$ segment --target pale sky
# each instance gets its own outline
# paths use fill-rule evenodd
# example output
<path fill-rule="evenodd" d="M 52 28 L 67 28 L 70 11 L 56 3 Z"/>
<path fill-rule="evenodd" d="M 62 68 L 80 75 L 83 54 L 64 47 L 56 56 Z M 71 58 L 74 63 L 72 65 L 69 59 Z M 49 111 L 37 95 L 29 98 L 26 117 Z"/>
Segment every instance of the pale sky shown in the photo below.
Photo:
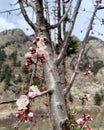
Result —
<path fill-rule="evenodd" d="M 81 0 L 83 1 L 81 7 L 79 14 L 77 18 L 77 19 L 73 32 L 74 36 L 75 34 L 79 39 L 83 40 L 83 38 L 89 22 L 94 8 L 94 1 L 96 0 Z M 23 30 L 26 34 L 32 34 L 33 32 L 31 28 L 29 26 L 24 19 L 22 15 L 19 14 L 19 11 L 15 11 L 17 12 L 11 12 L 13 13 L 9 15 L 9 13 L 0 13 L 0 32 L 7 29 L 19 28 Z M 104 19 L 104 10 L 102 10 L 97 13 L 97 15 L 98 19 L 95 19 L 94 23 L 95 23 L 94 27 L 93 36 L 95 36 L 103 40 L 104 40 L 104 25 L 101 25 L 101 22 L 100 22 L 103 17 Z M 17 4 L 16 6 L 10 6 L 11 3 L 14 3 L 18 0 L 0 0 L 0 12 L 11 9 L 16 8 L 18 8 Z M 29 16 L 32 17 L 32 14 L 29 8 L 28 10 Z M 104 0 L 101 1 L 103 1 L 102 6 L 104 6 Z M 82 11 L 85 9 L 87 11 Z M 27 29 L 28 27 L 28 31 Z"/>

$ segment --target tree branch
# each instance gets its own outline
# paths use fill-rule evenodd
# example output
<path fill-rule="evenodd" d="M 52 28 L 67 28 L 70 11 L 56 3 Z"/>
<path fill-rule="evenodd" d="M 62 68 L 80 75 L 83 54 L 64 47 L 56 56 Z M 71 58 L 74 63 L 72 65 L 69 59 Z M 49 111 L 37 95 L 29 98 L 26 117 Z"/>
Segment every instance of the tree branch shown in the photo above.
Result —
<path fill-rule="evenodd" d="M 30 99 L 35 99 L 36 98 L 44 95 L 50 93 L 48 94 L 52 94 L 54 90 L 50 89 L 52 90 L 47 90 L 40 93 L 42 94 L 38 95 L 37 95 L 33 98 Z M 0 105 L 4 104 L 8 104 L 13 103 L 17 101 L 17 99 L 13 99 L 15 100 L 5 101 L 0 102 Z"/>
<path fill-rule="evenodd" d="M 22 9 L 20 8 L 16 8 L 14 9 L 2 11 L 0 13 L 8 13 L 16 11 Z M 26 5 L 26 7 L 27 7 L 27 6 Z"/>
<path fill-rule="evenodd" d="M 79 64 L 81 60 L 85 50 L 86 45 L 88 41 L 89 34 L 92 28 L 92 26 L 94 19 L 95 16 L 97 11 L 97 6 L 96 6 L 91 19 L 89 25 L 84 39 L 82 45 L 83 45 L 78 57 L 78 58 L 75 68 L 74 72 L 70 80 L 69 84 L 65 90 L 64 88 L 64 93 L 65 97 L 70 90 L 73 84 L 75 79 L 78 72 Z"/>
<path fill-rule="evenodd" d="M 68 30 L 66 38 L 63 44 L 63 46 L 57 59 L 55 63 L 57 64 L 55 65 L 59 65 L 64 55 L 69 44 L 67 43 L 71 35 L 72 31 L 74 27 L 75 22 L 78 12 L 80 5 L 82 0 L 78 0 L 73 14 L 70 24 L 69 30 Z"/>
<path fill-rule="evenodd" d="M 32 7 L 32 8 L 35 12 L 36 8 L 36 3 L 31 1 L 26 0 L 25 2 L 28 6 Z"/>
<path fill-rule="evenodd" d="M 49 29 L 53 29 L 59 26 L 65 19 L 69 11 L 71 6 L 71 1 L 70 4 L 67 10 L 63 16 L 61 18 L 58 23 L 54 24 L 55 25 L 51 25 L 47 28 Z"/>
<path fill-rule="evenodd" d="M 99 10 L 104 9 L 104 6 L 99 6 L 97 9 Z"/>
<path fill-rule="evenodd" d="M 0 102 L 0 105 L 4 104 L 8 104 L 13 103 L 17 101 L 15 98 L 14 100 L 6 101 L 4 101 Z"/>
<path fill-rule="evenodd" d="M 31 26 L 33 30 L 36 30 L 37 28 L 38 27 L 34 24 L 33 23 L 28 16 L 24 7 L 23 4 L 22 0 L 18 0 L 20 7 L 22 13 L 25 19 L 30 26 Z"/>
<path fill-rule="evenodd" d="M 48 5 L 48 0 L 44 0 L 45 4 L 45 9 L 47 22 L 50 23 L 50 18 Z"/>

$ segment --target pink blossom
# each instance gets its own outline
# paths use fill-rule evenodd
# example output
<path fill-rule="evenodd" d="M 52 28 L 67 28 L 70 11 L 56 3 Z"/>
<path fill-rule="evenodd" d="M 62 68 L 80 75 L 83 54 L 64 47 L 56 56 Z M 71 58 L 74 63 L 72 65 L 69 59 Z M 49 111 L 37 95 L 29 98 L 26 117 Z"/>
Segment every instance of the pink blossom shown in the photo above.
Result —
<path fill-rule="evenodd" d="M 31 61 L 27 61 L 25 64 L 26 67 L 30 67 L 28 66 L 32 65 L 33 62 L 30 60 Z"/>
<path fill-rule="evenodd" d="M 30 98 L 34 98 L 35 97 L 35 93 L 32 91 L 31 90 L 28 94 L 29 99 Z"/>
<path fill-rule="evenodd" d="M 44 40 L 42 41 L 47 41 L 49 39 L 46 37 L 41 38 Z"/>
<path fill-rule="evenodd" d="M 34 115 L 34 113 L 33 112 L 29 112 L 28 115 L 28 117 L 32 118 Z"/>
<path fill-rule="evenodd" d="M 84 118 L 85 121 L 92 121 L 94 119 L 89 115 L 85 115 Z"/>
<path fill-rule="evenodd" d="M 44 56 L 40 58 L 41 63 L 46 63 L 46 60 Z"/>
<path fill-rule="evenodd" d="M 29 46 L 29 49 L 32 55 L 33 54 L 36 52 L 35 48 L 32 47 L 32 45 L 30 48 Z"/>
<path fill-rule="evenodd" d="M 92 130 L 92 128 L 90 128 L 87 124 L 85 127 L 85 130 Z"/>
<path fill-rule="evenodd" d="M 73 117 L 75 114 L 74 110 L 71 114 Z"/>
<path fill-rule="evenodd" d="M 40 37 L 36 37 L 36 38 L 33 42 L 34 45 L 37 45 L 37 43 L 40 39 Z"/>
<path fill-rule="evenodd" d="M 90 96 L 89 94 L 85 94 L 84 97 L 85 100 L 86 98 L 87 102 Z"/>
<path fill-rule="evenodd" d="M 88 65 L 87 63 L 86 68 L 91 69 L 92 67 L 89 63 Z"/>
<path fill-rule="evenodd" d="M 28 116 L 24 117 L 24 122 L 26 123 L 30 121 L 28 117 L 26 117 Z"/>
<path fill-rule="evenodd" d="M 91 72 L 90 70 L 88 71 L 83 73 L 83 75 L 88 76 L 92 73 Z"/>
<path fill-rule="evenodd" d="M 73 50 L 72 46 L 71 48 L 70 46 L 69 50 Z"/>
<path fill-rule="evenodd" d="M 39 41 L 40 39 L 40 37 L 36 37 L 36 41 Z"/>
<path fill-rule="evenodd" d="M 65 103 L 68 103 L 69 99 L 68 101 L 68 98 L 65 98 Z"/>
<path fill-rule="evenodd" d="M 18 106 L 18 111 L 25 110 L 29 109 L 25 106 Z"/>
<path fill-rule="evenodd" d="M 18 118 L 22 116 L 23 114 L 23 112 L 22 111 L 18 111 L 16 114 L 16 118 L 17 116 Z"/>
<path fill-rule="evenodd" d="M 36 39 L 35 41 L 34 39 L 33 44 L 36 45 L 37 43 Z"/>
<path fill-rule="evenodd" d="M 84 125 L 84 120 L 81 118 L 78 119 L 74 121 L 81 127 Z"/>

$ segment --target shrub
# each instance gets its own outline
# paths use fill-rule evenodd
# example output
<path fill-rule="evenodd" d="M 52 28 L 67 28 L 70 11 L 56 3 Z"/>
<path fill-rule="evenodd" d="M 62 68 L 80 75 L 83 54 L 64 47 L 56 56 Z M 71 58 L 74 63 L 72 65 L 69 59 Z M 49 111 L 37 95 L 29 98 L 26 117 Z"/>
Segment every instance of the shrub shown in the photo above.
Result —
<path fill-rule="evenodd" d="M 19 74 L 17 81 L 18 82 L 22 82 L 23 80 L 21 74 Z"/>
<path fill-rule="evenodd" d="M 9 59 L 12 59 L 13 61 L 13 66 L 18 67 L 22 66 L 21 65 L 21 61 L 18 61 L 17 63 L 17 51 L 15 51 L 12 53 L 11 54 L 9 57 Z"/>
<path fill-rule="evenodd" d="M 22 72 L 25 74 L 28 74 L 29 72 L 28 68 L 24 65 L 22 68 Z"/>
<path fill-rule="evenodd" d="M 7 56 L 6 55 L 4 50 L 0 50 L 0 61 L 4 61 Z"/>
<path fill-rule="evenodd" d="M 14 66 L 17 67 L 21 67 L 21 61 L 19 61 L 15 63 Z"/>
<path fill-rule="evenodd" d="M 0 74 L 0 82 L 4 80 L 5 76 L 5 74 L 1 69 Z"/>
<path fill-rule="evenodd" d="M 5 80 L 5 86 L 4 90 L 8 89 L 8 88 L 10 84 L 11 75 L 12 71 L 10 67 L 8 66 L 10 65 L 5 65 L 4 68 L 3 72 L 5 76 L 4 78 L 5 78 L 4 82 Z"/>
<path fill-rule="evenodd" d="M 73 103 L 74 100 L 73 97 L 71 93 L 70 92 L 68 97 L 69 101 Z"/>
<path fill-rule="evenodd" d="M 102 103 L 103 100 L 104 102 L 104 91 L 102 90 L 99 91 L 101 92 L 96 92 L 94 98 L 95 105 L 101 105 Z"/>
<path fill-rule="evenodd" d="M 69 43 L 69 45 L 67 49 L 67 55 L 70 56 L 68 55 L 72 54 L 76 53 L 79 46 L 80 41 L 76 36 L 72 36 L 70 41 L 68 41 Z"/>

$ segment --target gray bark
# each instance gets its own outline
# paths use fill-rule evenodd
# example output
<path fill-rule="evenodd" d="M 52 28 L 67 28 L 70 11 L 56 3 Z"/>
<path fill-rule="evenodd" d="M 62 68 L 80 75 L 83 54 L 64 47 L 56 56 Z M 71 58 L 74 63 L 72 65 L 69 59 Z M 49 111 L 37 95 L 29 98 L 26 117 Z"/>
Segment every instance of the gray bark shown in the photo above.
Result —
<path fill-rule="evenodd" d="M 49 41 L 46 43 L 47 47 L 45 51 L 47 52 L 48 56 L 46 63 L 43 64 L 44 69 L 44 73 L 47 86 L 48 90 L 53 90 L 53 92 L 49 93 L 49 108 L 51 117 L 53 124 L 53 130 L 63 130 L 63 125 L 64 127 L 65 121 L 69 120 L 68 119 L 67 112 L 65 103 L 64 96 L 63 96 L 60 84 L 60 77 L 59 77 L 57 68 L 55 64 L 52 50 L 51 41 L 51 40 L 49 36 L 49 30 L 46 29 L 45 19 L 43 13 L 42 1 L 41 0 L 38 2 L 37 3 L 36 15 L 37 21 L 36 21 L 40 27 L 41 24 L 41 26 L 38 30 L 37 32 L 36 30 L 36 35 L 40 37 L 45 36 L 49 38 Z"/>
<path fill-rule="evenodd" d="M 50 55 L 50 58 L 44 66 L 45 74 L 46 83 L 48 88 L 48 89 L 52 89 L 53 91 L 53 93 L 50 93 L 49 96 L 49 105 L 51 117 L 53 124 L 53 129 L 56 130 L 62 130 L 62 126 L 68 119 L 66 107 L 63 94 L 62 95 L 62 90 L 60 84 L 60 80 L 57 70 L 56 66 L 53 61 L 55 61 L 51 59 L 53 59 Z"/>

